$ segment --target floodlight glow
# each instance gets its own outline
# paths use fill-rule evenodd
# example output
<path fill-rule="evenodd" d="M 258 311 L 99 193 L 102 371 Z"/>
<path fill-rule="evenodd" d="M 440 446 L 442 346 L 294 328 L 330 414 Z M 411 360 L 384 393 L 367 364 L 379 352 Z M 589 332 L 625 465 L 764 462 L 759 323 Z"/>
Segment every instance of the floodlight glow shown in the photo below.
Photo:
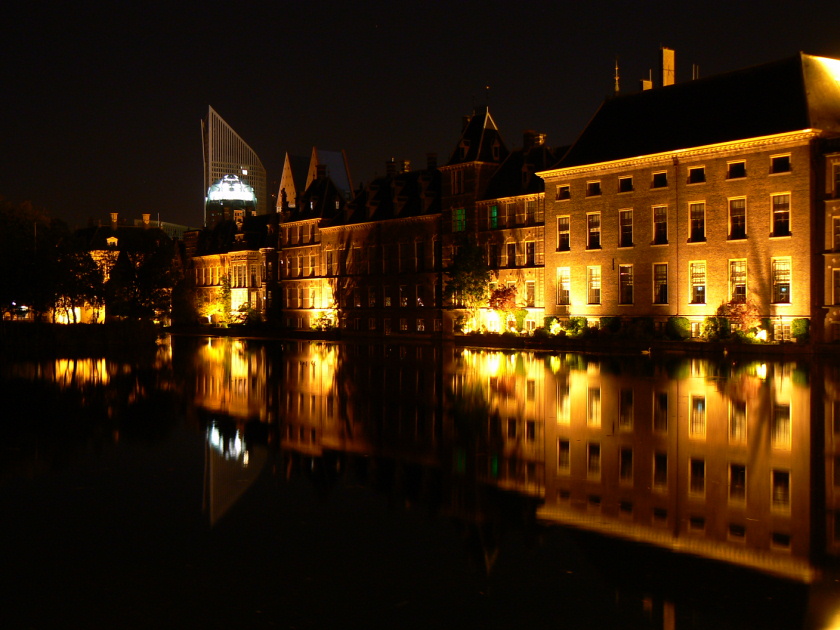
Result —
<path fill-rule="evenodd" d="M 208 188 L 207 197 L 208 201 L 243 201 L 256 202 L 256 198 L 253 187 L 243 183 L 236 175 L 226 175 Z"/>

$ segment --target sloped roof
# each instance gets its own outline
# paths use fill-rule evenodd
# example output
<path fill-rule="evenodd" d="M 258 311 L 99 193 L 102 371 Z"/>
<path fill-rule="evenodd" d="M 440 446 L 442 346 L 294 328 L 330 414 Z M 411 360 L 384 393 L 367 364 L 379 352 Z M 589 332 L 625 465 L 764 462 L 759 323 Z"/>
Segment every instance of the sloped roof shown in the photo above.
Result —
<path fill-rule="evenodd" d="M 482 199 L 494 199 L 540 193 L 544 191 L 544 180 L 535 174 L 554 165 L 569 147 L 554 149 L 543 143 L 539 143 L 513 150 L 492 176 Z"/>
<path fill-rule="evenodd" d="M 436 168 L 411 171 L 378 177 L 359 190 L 354 198 L 348 205 L 348 211 L 345 217 L 336 219 L 333 224 L 349 224 L 440 213 L 440 172 Z"/>
<path fill-rule="evenodd" d="M 485 107 L 484 109 L 470 117 L 462 132 L 459 141 L 446 165 L 452 165 L 478 161 L 481 162 L 500 163 L 507 157 L 508 152 L 497 126 L 489 112 L 489 108 Z"/>
<path fill-rule="evenodd" d="M 344 151 L 331 151 L 320 149 L 313 147 L 312 153 L 308 169 L 307 182 L 307 186 L 317 178 L 317 166 L 320 164 L 326 166 L 327 175 L 331 178 L 335 186 L 341 191 L 345 198 L 349 198 L 353 190 L 349 167 Z"/>
<path fill-rule="evenodd" d="M 560 168 L 610 161 L 686 148 L 813 128 L 836 132 L 840 130 L 840 61 L 800 54 L 793 57 L 737 71 L 609 99 L 604 102 L 567 154 L 555 167 Z"/>

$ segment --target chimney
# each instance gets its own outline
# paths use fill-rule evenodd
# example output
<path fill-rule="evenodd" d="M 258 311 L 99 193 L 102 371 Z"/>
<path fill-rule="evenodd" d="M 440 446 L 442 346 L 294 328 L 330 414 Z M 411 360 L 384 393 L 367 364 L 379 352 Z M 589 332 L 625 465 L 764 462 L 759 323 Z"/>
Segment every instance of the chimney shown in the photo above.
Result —
<path fill-rule="evenodd" d="M 326 178 L 326 170 L 327 168 L 325 164 L 320 164 L 320 163 L 316 165 L 316 179 L 321 180 Z"/>
<path fill-rule="evenodd" d="M 393 157 L 388 161 L 386 161 L 386 175 L 389 177 L 394 177 L 396 174 L 396 163 Z"/>
<path fill-rule="evenodd" d="M 660 59 L 662 83 L 663 86 L 673 85 L 675 81 L 675 50 L 665 47 L 660 48 Z"/>
<path fill-rule="evenodd" d="M 435 170 L 437 167 L 437 153 L 426 153 L 427 166 L 427 170 Z"/>
<path fill-rule="evenodd" d="M 118 213 L 116 212 L 111 212 L 110 215 L 111 221 L 111 225 L 112 229 L 116 229 L 118 225 Z"/>
<path fill-rule="evenodd" d="M 150 224 L 150 213 L 144 213 L 140 216 L 142 216 L 142 221 L 144 228 L 148 228 Z"/>

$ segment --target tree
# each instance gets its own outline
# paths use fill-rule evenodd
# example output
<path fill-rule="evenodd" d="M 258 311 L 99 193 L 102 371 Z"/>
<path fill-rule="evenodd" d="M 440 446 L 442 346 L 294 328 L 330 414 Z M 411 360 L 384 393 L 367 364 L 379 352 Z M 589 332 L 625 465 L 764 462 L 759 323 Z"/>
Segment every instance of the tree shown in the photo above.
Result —
<path fill-rule="evenodd" d="M 489 283 L 492 277 L 492 271 L 486 262 L 483 249 L 471 241 L 466 240 L 460 245 L 450 268 L 446 273 L 448 278 L 445 293 L 446 297 L 453 303 L 468 310 L 473 321 L 476 319 L 478 309 L 487 302 L 489 294 Z"/>
<path fill-rule="evenodd" d="M 71 243 L 59 250 L 55 267 L 56 272 L 54 277 L 55 287 L 55 297 L 54 310 L 64 310 L 68 320 L 77 323 L 76 310 L 88 306 L 97 311 L 104 306 L 105 297 L 103 273 L 91 256 L 89 252 L 77 249 Z"/>
<path fill-rule="evenodd" d="M 717 310 L 717 316 L 726 318 L 729 323 L 730 329 L 740 331 L 745 333 L 760 326 L 761 322 L 759 309 L 755 304 L 749 301 L 743 301 L 731 300 L 720 305 Z"/>

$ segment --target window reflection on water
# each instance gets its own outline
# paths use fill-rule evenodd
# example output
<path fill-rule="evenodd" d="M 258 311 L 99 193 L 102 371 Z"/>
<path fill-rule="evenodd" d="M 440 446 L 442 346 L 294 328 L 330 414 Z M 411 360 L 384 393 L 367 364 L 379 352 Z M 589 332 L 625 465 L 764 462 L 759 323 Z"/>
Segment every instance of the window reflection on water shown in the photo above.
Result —
<path fill-rule="evenodd" d="M 177 389 L 189 398 L 202 421 L 213 466 L 245 486 L 254 478 L 239 474 L 246 469 L 256 475 L 266 462 L 266 448 L 255 449 L 246 427 L 261 426 L 260 441 L 290 462 L 336 469 L 361 461 L 388 461 L 418 477 L 417 487 L 437 488 L 437 500 L 449 502 L 452 514 L 481 511 L 463 486 L 502 491 L 523 498 L 539 524 L 596 533 L 617 541 L 628 540 L 803 582 L 817 580 L 824 560 L 840 557 L 840 369 L 805 358 L 764 359 L 662 355 L 625 357 L 472 349 L 443 344 L 342 344 L 308 341 L 262 341 L 228 338 L 177 338 L 159 348 L 154 360 L 157 390 Z M 6 375 L 52 381 L 62 388 L 112 387 L 120 379 L 134 399 L 149 395 L 153 386 L 124 363 L 94 359 L 17 364 Z M 231 507 L 237 496 L 209 483 L 204 490 L 215 520 Z"/>

